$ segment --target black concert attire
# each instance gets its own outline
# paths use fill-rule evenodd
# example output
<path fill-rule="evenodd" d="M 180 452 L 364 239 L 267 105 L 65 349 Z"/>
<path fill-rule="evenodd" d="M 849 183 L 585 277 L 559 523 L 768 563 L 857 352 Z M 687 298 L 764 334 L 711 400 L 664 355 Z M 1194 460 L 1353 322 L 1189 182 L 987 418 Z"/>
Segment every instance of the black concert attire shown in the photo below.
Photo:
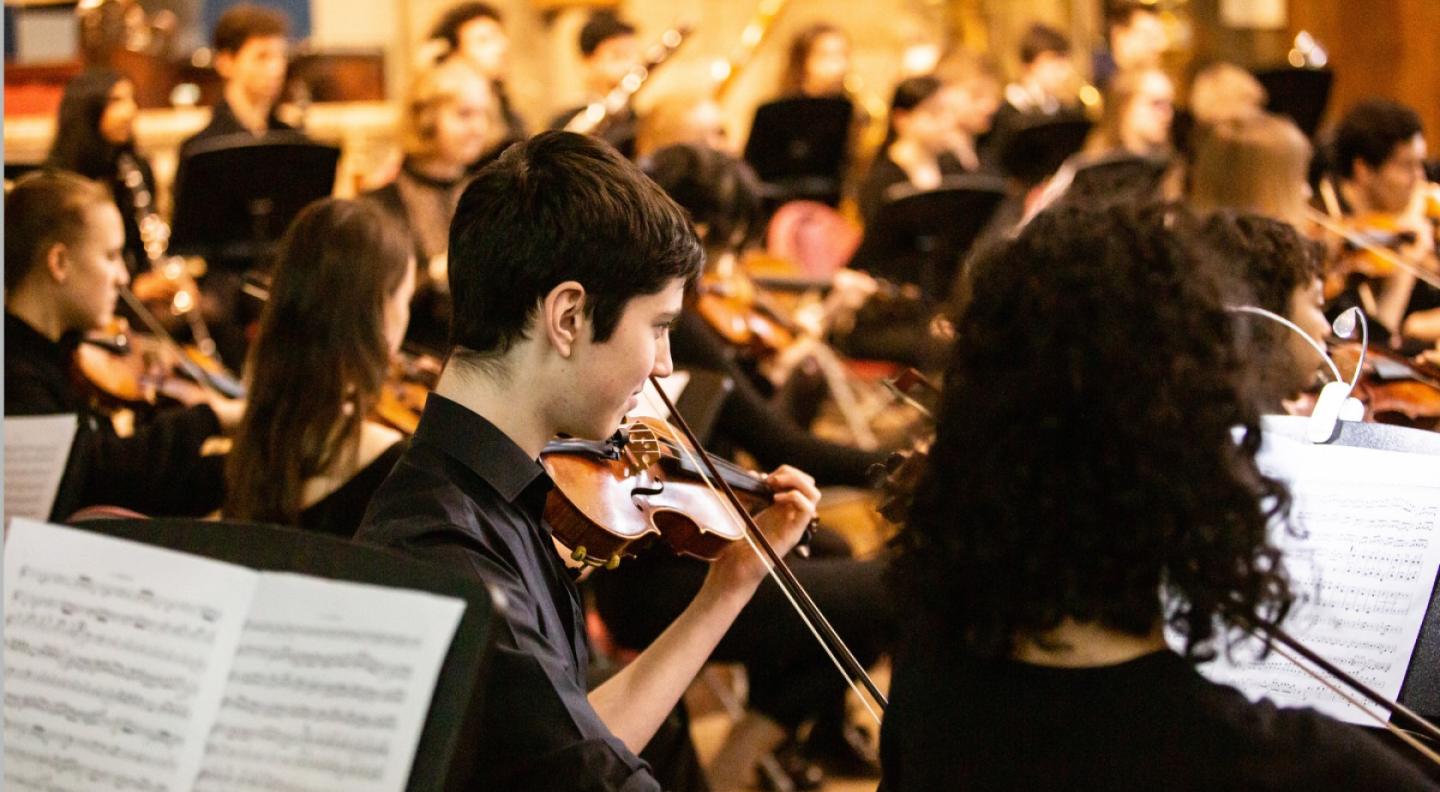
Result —
<path fill-rule="evenodd" d="M 256 307 L 245 302 L 242 292 L 244 284 L 243 273 L 262 263 L 246 258 L 217 258 L 207 260 L 207 272 L 199 281 L 206 299 L 202 305 L 220 356 L 235 371 L 243 366 L 249 343 L 244 328 L 253 318 L 247 311 Z M 177 206 L 187 198 L 177 192 L 183 183 L 186 161 L 198 144 L 233 136 L 242 136 L 257 139 L 240 121 L 222 96 L 212 109 L 212 116 L 207 126 L 181 143 L 175 184 L 177 191 L 175 202 Z M 299 132 L 295 128 L 280 120 L 273 106 L 267 118 L 266 132 Z"/>
<path fill-rule="evenodd" d="M 207 126 L 181 143 L 179 158 L 182 166 L 185 159 L 196 144 L 221 137 L 238 134 L 252 134 L 248 128 L 242 124 L 223 96 L 217 102 L 212 109 L 212 116 Z M 294 127 L 280 120 L 273 106 L 267 118 L 267 132 L 296 131 Z M 180 183 L 177 176 L 176 184 Z"/>
<path fill-rule="evenodd" d="M 545 501 L 554 485 L 539 464 L 485 418 L 440 395 L 432 393 L 408 449 L 372 499 L 357 540 L 396 548 L 483 582 L 504 598 L 485 684 L 484 739 L 478 746 L 476 789 L 573 790 L 660 790 L 650 767 L 609 731 L 587 700 L 586 674 L 589 658 L 581 600 L 572 575 L 560 559 L 543 516 Z"/>
<path fill-rule="evenodd" d="M 449 290 L 429 277 L 428 262 L 448 249 L 449 227 L 460 196 L 469 181 L 469 175 L 454 180 L 438 179 L 421 173 L 407 157 L 394 181 L 365 195 L 410 230 L 415 246 L 417 273 L 415 294 L 412 300 L 412 315 L 405 339 L 439 356 L 446 354 L 452 305 Z"/>
<path fill-rule="evenodd" d="M 301 511 L 299 521 L 301 527 L 347 539 L 353 537 L 360 525 L 374 493 L 388 476 L 408 445 L 408 441 L 402 440 L 393 444 L 339 487 Z"/>
<path fill-rule="evenodd" d="M 1418 770 L 1355 727 L 1336 722 L 1309 709 L 1279 709 L 1267 700 L 1252 704 L 1235 689 L 1206 681 L 1182 656 L 1163 650 L 1112 666 L 1056 669 L 1007 660 L 979 659 L 964 652 L 939 649 L 933 639 L 919 652 L 897 656 L 881 742 L 884 792 L 945 789 L 1217 790 L 1436 790 Z"/>
<path fill-rule="evenodd" d="M 907 173 L 891 159 L 886 146 L 875 158 L 859 190 L 858 199 L 862 217 L 867 224 L 874 221 L 881 206 L 894 198 L 891 188 L 897 185 L 910 186 L 910 179 Z M 960 175 L 967 172 L 959 160 L 952 154 L 947 152 L 940 155 L 938 162 L 941 177 Z"/>
<path fill-rule="evenodd" d="M 639 124 L 639 120 L 633 109 L 628 105 L 619 112 L 609 115 L 602 124 L 596 136 L 615 147 L 625 158 L 634 160 L 636 153 L 636 146 Z M 559 114 L 552 119 L 549 129 L 563 129 L 578 115 L 586 109 L 587 105 L 568 110 Z"/>
<path fill-rule="evenodd" d="M 5 415 L 10 416 L 78 414 L 78 429 L 50 518 L 63 521 L 80 508 L 95 505 L 119 506 L 152 515 L 179 516 L 203 515 L 219 508 L 223 497 L 223 456 L 201 456 L 201 447 L 207 439 L 222 433 L 216 414 L 206 405 L 158 411 L 149 421 L 138 424 L 132 437 L 120 438 L 109 419 L 93 410 L 72 364 L 80 335 L 71 333 L 54 343 L 21 319 L 7 312 L 5 316 Z"/>

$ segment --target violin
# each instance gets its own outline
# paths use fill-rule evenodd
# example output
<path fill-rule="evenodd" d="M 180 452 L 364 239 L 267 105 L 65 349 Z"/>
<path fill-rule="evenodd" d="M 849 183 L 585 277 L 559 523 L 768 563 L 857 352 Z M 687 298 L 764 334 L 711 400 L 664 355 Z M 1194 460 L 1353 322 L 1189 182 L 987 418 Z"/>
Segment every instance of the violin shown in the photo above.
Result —
<path fill-rule="evenodd" d="M 697 452 L 665 422 L 650 418 L 640 418 L 623 426 L 607 441 L 568 439 L 550 441 L 541 453 L 541 462 L 555 484 L 544 513 L 555 537 L 571 551 L 573 561 L 613 569 L 635 548 L 654 540 L 662 541 L 675 553 L 712 561 L 731 544 L 744 538 L 743 526 L 737 525 L 705 483 L 704 471 L 695 462 Z M 772 503 L 773 494 L 759 476 L 721 459 L 713 460 L 724 478 L 740 496 L 748 513 L 757 512 Z"/>
<path fill-rule="evenodd" d="M 699 314 L 726 342 L 756 357 L 766 357 L 785 350 L 795 343 L 801 332 L 746 274 L 736 267 L 730 274 L 707 273 L 701 277 L 697 292 L 696 309 Z"/>
<path fill-rule="evenodd" d="M 574 560 L 587 565 L 615 568 L 638 540 L 657 538 L 677 552 L 704 559 L 715 559 L 734 541 L 745 541 L 762 558 L 771 576 L 858 695 L 861 683 L 882 711 L 887 700 L 755 522 L 751 515 L 773 501 L 773 495 L 761 477 L 708 454 L 654 376 L 650 383 L 676 423 L 674 428 L 664 422 L 645 420 L 634 421 L 603 443 L 572 439 L 552 440 L 541 453 L 541 462 L 556 485 L 546 503 L 545 517 L 556 539 L 571 551 Z M 878 725 L 880 716 L 870 709 Z"/>
<path fill-rule="evenodd" d="M 929 451 L 934 439 L 934 422 L 940 395 L 940 388 L 914 368 L 908 369 L 892 380 L 883 381 L 886 387 L 898 401 L 912 406 L 924 417 L 929 425 L 913 442 L 910 448 L 895 451 L 875 473 L 876 485 L 883 495 L 877 510 L 886 520 L 895 525 L 903 524 L 906 520 L 912 504 L 915 490 L 925 470 Z"/>
<path fill-rule="evenodd" d="M 414 434 L 430 393 L 437 384 L 442 365 L 438 359 L 424 353 L 402 351 L 392 361 L 387 377 L 383 383 L 376 403 L 372 410 L 372 417 L 385 424 L 407 435 Z"/>

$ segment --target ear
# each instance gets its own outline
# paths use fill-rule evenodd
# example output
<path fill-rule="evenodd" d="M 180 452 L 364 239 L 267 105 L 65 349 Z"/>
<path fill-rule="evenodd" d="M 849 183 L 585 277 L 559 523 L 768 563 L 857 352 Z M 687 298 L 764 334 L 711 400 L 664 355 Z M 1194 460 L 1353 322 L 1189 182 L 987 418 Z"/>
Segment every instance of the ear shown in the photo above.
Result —
<path fill-rule="evenodd" d="M 67 281 L 71 268 L 71 263 L 67 246 L 61 242 L 54 242 L 43 254 L 43 266 L 52 281 L 61 285 Z"/>
<path fill-rule="evenodd" d="M 226 51 L 219 51 L 214 55 L 213 64 L 216 73 L 224 80 L 228 80 L 232 76 L 234 61 L 234 53 Z"/>
<path fill-rule="evenodd" d="M 584 286 L 577 281 L 569 280 L 559 284 L 548 293 L 542 303 L 538 321 L 540 330 L 555 350 L 563 357 L 569 358 L 580 338 L 588 318 L 585 313 L 586 293 Z"/>

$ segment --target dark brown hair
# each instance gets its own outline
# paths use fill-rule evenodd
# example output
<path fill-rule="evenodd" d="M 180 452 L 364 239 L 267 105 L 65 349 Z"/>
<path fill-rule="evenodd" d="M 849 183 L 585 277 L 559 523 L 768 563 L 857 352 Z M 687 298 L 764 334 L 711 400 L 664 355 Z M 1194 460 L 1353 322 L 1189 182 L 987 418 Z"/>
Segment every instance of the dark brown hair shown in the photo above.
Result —
<path fill-rule="evenodd" d="M 83 236 L 89 209 L 94 206 L 110 204 L 113 200 L 108 189 L 97 182 L 68 171 L 48 170 L 22 177 L 4 199 L 4 285 L 8 292 L 20 285 L 33 269 L 45 251 L 55 244 L 73 244 Z"/>
<path fill-rule="evenodd" d="M 389 360 L 383 316 L 385 302 L 400 286 L 412 259 L 412 241 L 397 220 L 368 202 L 326 198 L 310 205 L 295 219 L 282 240 L 270 292 L 248 360 L 247 408 L 227 462 L 226 517 L 294 524 L 299 519 L 304 482 L 332 467 L 342 454 L 355 451 L 362 422 L 377 400 Z"/>
<path fill-rule="evenodd" d="M 215 27 L 212 40 L 215 52 L 235 54 L 250 40 L 256 38 L 285 37 L 288 32 L 288 21 L 283 13 L 266 7 L 252 4 L 242 4 L 233 7 L 223 13 Z"/>

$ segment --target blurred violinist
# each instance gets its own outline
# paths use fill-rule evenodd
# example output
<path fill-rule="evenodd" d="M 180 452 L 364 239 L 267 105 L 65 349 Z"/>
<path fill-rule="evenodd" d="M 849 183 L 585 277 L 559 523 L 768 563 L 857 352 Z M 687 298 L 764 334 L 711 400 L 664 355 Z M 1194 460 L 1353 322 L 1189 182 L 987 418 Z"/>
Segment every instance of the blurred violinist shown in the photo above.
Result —
<path fill-rule="evenodd" d="M 552 120 L 551 129 L 563 129 L 591 103 L 601 101 L 620 84 L 624 77 L 643 63 L 643 52 L 634 26 L 608 11 L 601 11 L 592 15 L 579 34 L 578 45 L 582 60 L 582 75 L 585 93 L 585 105 L 561 113 Z M 634 158 L 638 119 L 633 107 L 627 106 L 607 119 L 599 135 L 628 158 Z"/>
<path fill-rule="evenodd" d="M 258 334 L 251 347 L 247 369 L 248 405 L 227 462 L 226 518 L 295 525 L 348 538 L 356 531 L 373 492 L 389 473 L 406 446 L 400 433 L 371 419 L 392 359 L 404 338 L 415 281 L 415 266 L 409 236 L 398 222 L 368 202 L 328 199 L 311 204 L 293 221 L 280 245 Z"/>
<path fill-rule="evenodd" d="M 1394 235 L 1397 242 L 1394 252 L 1412 266 L 1440 274 L 1436 251 L 1435 217 L 1428 217 L 1427 196 L 1435 188 L 1426 181 L 1424 170 L 1427 146 L 1418 115 L 1408 107 L 1389 101 L 1376 99 L 1362 102 L 1347 112 L 1336 129 L 1331 150 L 1332 171 L 1321 187 L 1321 199 L 1328 213 L 1349 218 L 1353 229 L 1361 233 L 1380 231 Z M 1392 267 L 1380 274 L 1379 294 L 1365 308 L 1385 329 L 1432 344 L 1440 336 L 1436 309 L 1440 309 L 1440 290 L 1420 281 L 1406 269 Z M 1370 302 L 1362 290 L 1361 303 Z"/>
<path fill-rule="evenodd" d="M 1020 73 L 1017 80 L 1004 86 L 1003 99 L 994 117 L 991 130 L 984 138 L 985 160 L 998 161 L 1011 137 L 1021 128 L 1044 119 L 1082 118 L 1077 106 L 1077 83 L 1070 42 L 1064 33 L 1047 25 L 1037 23 L 1030 26 L 1022 37 L 1019 46 Z"/>
<path fill-rule="evenodd" d="M 476 69 L 491 85 L 505 129 L 501 144 L 521 140 L 526 137 L 525 123 L 511 104 L 505 81 L 508 75 L 510 40 L 499 11 L 487 2 L 462 2 L 449 10 L 438 20 L 430 37 L 445 44 L 448 59 L 461 61 Z"/>
<path fill-rule="evenodd" d="M 142 211 L 155 211 L 155 179 L 149 162 L 137 152 L 134 137 L 134 122 L 138 112 L 133 83 L 118 72 L 108 69 L 92 69 L 81 74 L 67 84 L 61 102 L 55 137 L 45 166 L 73 172 L 98 181 L 110 188 L 125 227 L 126 251 L 131 275 L 149 267 L 138 218 Z"/>
<path fill-rule="evenodd" d="M 1168 35 L 1153 3 L 1135 2 L 1130 0 L 1109 3 L 1105 21 L 1107 50 L 1095 55 L 1093 72 L 1096 84 L 1103 89 L 1108 89 L 1110 82 L 1117 74 L 1134 70 L 1158 68 L 1161 64 L 1161 58 L 1168 45 Z"/>
<path fill-rule="evenodd" d="M 943 82 L 935 75 L 905 79 L 895 89 L 891 104 L 887 142 L 873 162 L 860 191 L 859 200 L 862 216 L 867 223 L 873 222 L 881 206 L 896 197 L 915 191 L 937 189 L 944 177 L 963 173 L 967 170 L 955 156 L 961 88 Z"/>
<path fill-rule="evenodd" d="M 14 416 L 77 413 L 80 423 L 50 518 L 62 521 L 81 508 L 94 505 L 117 506 L 153 515 L 199 515 L 215 510 L 222 497 L 221 457 L 205 453 L 207 440 L 236 427 L 244 403 L 207 394 L 200 405 L 161 410 L 122 438 L 109 419 L 91 405 L 95 393 L 74 376 L 75 353 L 84 333 L 102 328 L 111 322 L 120 292 L 130 281 L 123 257 L 124 227 L 109 190 L 98 183 L 66 172 L 38 173 L 18 181 L 5 202 L 5 412 Z"/>
<path fill-rule="evenodd" d="M 443 352 L 447 342 L 450 308 L 446 278 L 449 228 L 455 207 L 474 167 L 500 143 L 504 130 L 490 84 L 464 63 L 451 60 L 417 74 L 412 81 L 401 121 L 401 146 L 405 156 L 395 180 L 366 196 L 407 228 L 413 238 L 420 269 L 417 279 L 416 304 L 408 336 L 413 342 L 435 352 Z"/>
<path fill-rule="evenodd" d="M 1418 769 L 1363 732 L 1308 709 L 1283 708 L 1205 679 L 1194 667 L 1247 635 L 1238 624 L 1283 621 L 1295 596 L 1269 526 L 1287 521 L 1290 500 L 1284 485 L 1259 470 L 1260 411 L 1252 396 L 1249 345 L 1226 305 L 1228 288 L 1212 256 L 1185 233 L 1189 219 L 1169 209 L 1056 207 L 1037 216 L 1015 239 L 976 262 L 956 322 L 956 341 L 927 468 L 901 535 L 892 579 L 908 618 L 907 640 L 898 651 L 880 746 L 887 792 L 962 788 L 1024 790 L 1398 789 L 1435 790 Z"/>
<path fill-rule="evenodd" d="M 287 44 L 288 21 L 281 12 L 257 5 L 241 4 L 229 8 L 220 18 L 213 33 L 214 65 L 223 82 L 222 96 L 213 108 L 210 122 L 200 131 L 183 142 L 180 151 L 181 164 L 196 144 L 218 137 L 243 133 L 258 137 L 270 131 L 282 131 L 294 129 L 275 115 L 288 65 Z"/>
<path fill-rule="evenodd" d="M 1002 101 L 1001 84 L 994 66 L 987 58 L 962 51 L 948 56 L 937 66 L 936 75 L 949 91 L 949 99 L 954 115 L 951 146 L 953 156 L 966 172 L 978 171 L 986 164 L 980 159 L 979 141 L 991 128 L 994 117 Z"/>
<path fill-rule="evenodd" d="M 1145 157 L 1165 155 L 1169 150 L 1171 126 L 1174 116 L 1175 88 L 1169 77 L 1157 68 L 1120 72 L 1107 89 L 1102 118 L 1087 145 L 1087 154 L 1094 155 L 1119 152 Z"/>

